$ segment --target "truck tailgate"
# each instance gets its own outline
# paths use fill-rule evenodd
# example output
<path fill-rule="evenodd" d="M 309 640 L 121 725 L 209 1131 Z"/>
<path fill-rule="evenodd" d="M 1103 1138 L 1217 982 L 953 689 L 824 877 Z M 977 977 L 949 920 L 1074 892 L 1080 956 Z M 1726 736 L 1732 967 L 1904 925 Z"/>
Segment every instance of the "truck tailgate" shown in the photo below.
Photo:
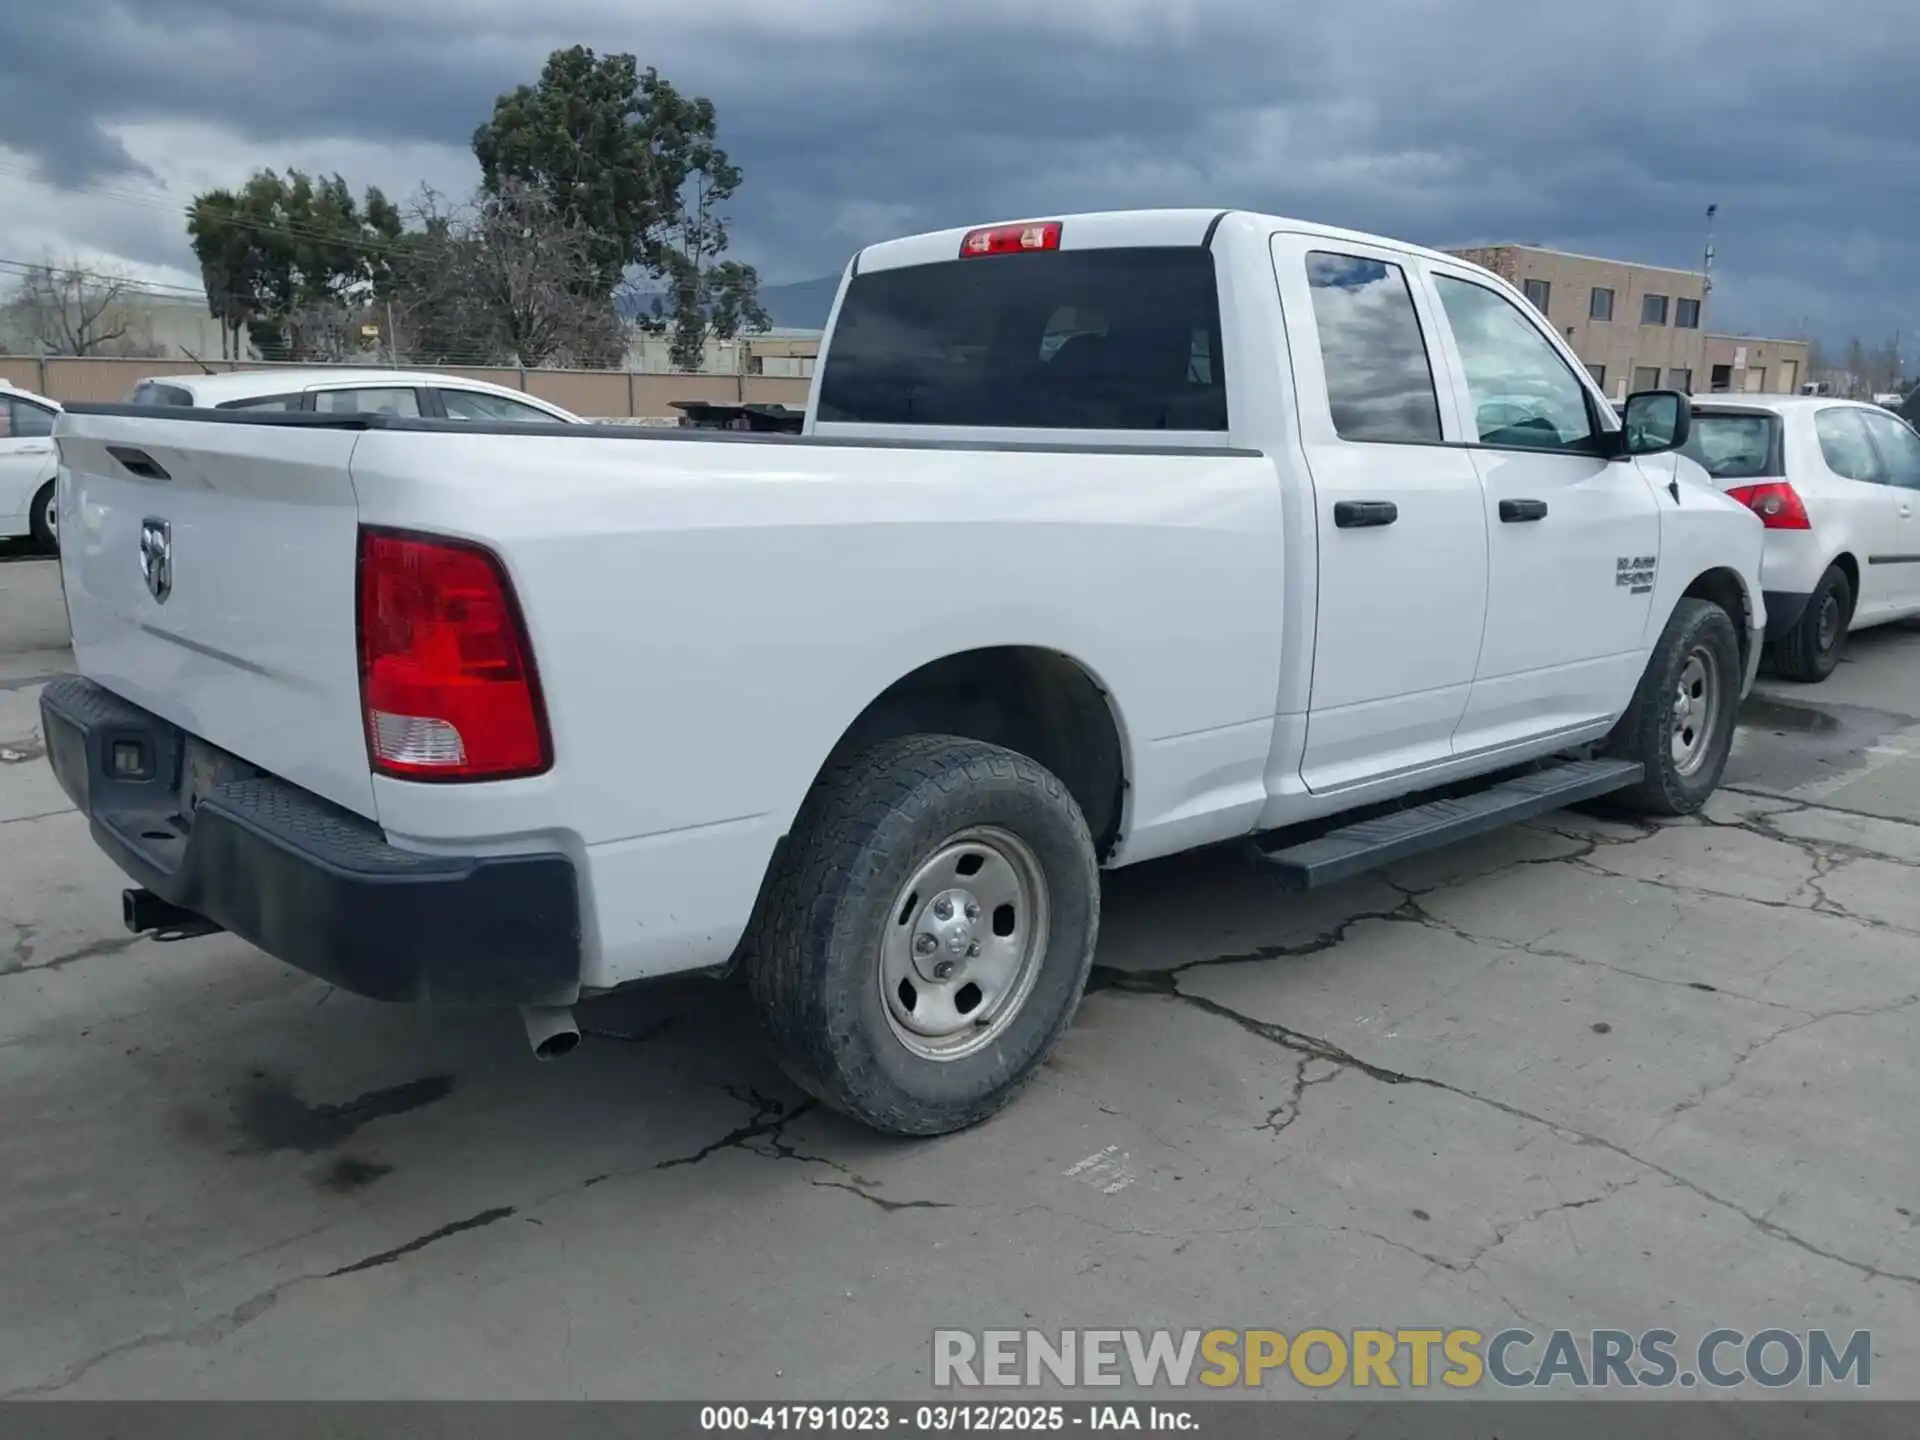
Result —
<path fill-rule="evenodd" d="M 61 562 L 78 669 L 99 684 L 216 746 L 366 817 L 376 814 L 360 707 L 356 625 L 357 508 L 349 464 L 359 431 L 305 426 L 82 413 L 61 416 L 56 432 L 69 493 L 63 511 Z"/>

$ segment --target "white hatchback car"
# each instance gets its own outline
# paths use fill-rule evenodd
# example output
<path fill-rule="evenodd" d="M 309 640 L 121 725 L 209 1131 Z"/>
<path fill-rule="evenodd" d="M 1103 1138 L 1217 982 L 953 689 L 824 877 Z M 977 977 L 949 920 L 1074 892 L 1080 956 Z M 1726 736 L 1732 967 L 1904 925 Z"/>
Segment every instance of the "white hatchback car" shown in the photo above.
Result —
<path fill-rule="evenodd" d="M 313 367 L 149 377 L 139 382 L 128 399 L 131 404 L 248 410 L 337 413 L 373 413 L 467 421 L 580 424 L 583 418 L 531 395 L 484 381 L 417 371 L 344 369 L 340 367 Z"/>
<path fill-rule="evenodd" d="M 43 549 L 53 550 L 57 543 L 57 511 L 55 487 L 57 456 L 52 436 L 54 419 L 61 407 L 53 400 L 13 386 L 0 378 L 0 540 L 30 535 Z"/>
<path fill-rule="evenodd" d="M 1720 489 L 1754 509 L 1767 529 L 1762 575 L 1772 665 L 1783 677 L 1808 682 L 1826 679 L 1840 659 L 1847 632 L 1920 614 L 1920 435 L 1900 417 L 1879 406 L 1821 396 L 1742 395 L 1700 397 L 1693 406 L 1692 432 L 1683 452 L 1700 463 Z"/>

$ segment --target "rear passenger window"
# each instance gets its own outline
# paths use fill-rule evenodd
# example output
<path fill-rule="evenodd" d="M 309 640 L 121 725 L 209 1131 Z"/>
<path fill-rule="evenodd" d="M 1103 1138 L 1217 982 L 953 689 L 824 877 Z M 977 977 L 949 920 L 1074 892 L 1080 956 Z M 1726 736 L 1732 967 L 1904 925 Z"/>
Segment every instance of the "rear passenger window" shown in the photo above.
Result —
<path fill-rule="evenodd" d="M 215 407 L 224 410 L 288 412 L 299 411 L 302 407 L 302 395 L 292 394 L 249 398 L 225 402 Z"/>
<path fill-rule="evenodd" d="M 315 409 L 323 413 L 384 414 L 405 417 L 418 417 L 421 413 L 416 389 L 396 388 L 318 391 L 314 395 Z"/>
<path fill-rule="evenodd" d="M 979 257 L 858 274 L 850 284 L 829 342 L 817 414 L 821 422 L 932 426 L 1224 432 L 1228 417 L 1213 255 L 1203 248 L 1191 247 L 1052 251 Z"/>
<path fill-rule="evenodd" d="M 1437 442 L 1442 438 L 1438 406 L 1429 356 L 1403 270 L 1395 264 L 1341 254 L 1311 251 L 1305 259 L 1335 432 L 1345 440 L 1380 442 Z"/>
<path fill-rule="evenodd" d="M 1816 432 L 1825 463 L 1831 472 L 1842 478 L 1869 483 L 1885 483 L 1858 411 L 1838 407 L 1820 410 L 1815 417 Z"/>

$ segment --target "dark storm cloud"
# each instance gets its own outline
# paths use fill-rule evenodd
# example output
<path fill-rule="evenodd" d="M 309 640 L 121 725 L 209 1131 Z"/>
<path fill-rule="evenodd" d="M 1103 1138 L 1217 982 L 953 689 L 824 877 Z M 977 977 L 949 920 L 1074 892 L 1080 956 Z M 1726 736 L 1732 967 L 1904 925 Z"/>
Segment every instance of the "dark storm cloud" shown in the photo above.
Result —
<path fill-rule="evenodd" d="M 1641 0 L 1531 15 L 1483 0 L 1436 7 L 1407 0 L 1330 6 L 1071 0 L 916 8 L 867 0 L 708 0 L 704 7 L 636 0 L 429 0 L 403 7 L 352 0 L 269 7 L 237 0 L 147 0 L 135 9 L 75 1 L 12 8 L 0 22 L 0 140 L 33 154 L 49 177 L 80 185 L 131 163 L 101 124 L 180 119 L 217 122 L 257 142 L 260 164 L 276 163 L 276 144 L 321 136 L 462 146 L 498 91 L 534 74 L 547 49 L 574 42 L 630 51 L 719 105 L 725 140 L 749 177 L 735 210 L 737 247 L 775 279 L 834 270 L 857 244 L 901 231 L 996 217 L 1118 205 L 1223 204 L 1276 210 L 1439 243 L 1524 239 L 1679 266 L 1698 262 L 1706 204 L 1720 204 L 1720 279 L 1710 323 L 1847 332 L 1920 331 L 1920 185 L 1913 180 L 1920 123 L 1920 41 L 1904 0 L 1864 0 L 1816 14 L 1789 0 Z"/>

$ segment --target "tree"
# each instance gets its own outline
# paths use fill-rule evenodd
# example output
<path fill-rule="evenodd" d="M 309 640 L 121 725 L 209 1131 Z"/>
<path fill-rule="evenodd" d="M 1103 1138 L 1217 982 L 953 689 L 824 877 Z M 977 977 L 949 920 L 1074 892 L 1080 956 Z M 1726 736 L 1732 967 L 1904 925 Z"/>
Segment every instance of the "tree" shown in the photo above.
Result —
<path fill-rule="evenodd" d="M 282 176 L 263 169 L 236 191 L 214 190 L 196 197 L 189 209 L 188 231 L 201 269 L 210 313 L 222 321 L 238 346 L 239 330 L 246 328 L 263 354 L 289 358 L 337 358 L 354 344 L 347 321 L 358 308 L 385 295 L 391 283 L 391 259 L 402 230 L 398 209 L 375 187 L 358 203 L 339 175 L 315 179 L 295 170 Z"/>
<path fill-rule="evenodd" d="M 528 183 L 508 179 L 461 210 L 449 210 L 432 191 L 424 191 L 417 208 L 421 224 L 393 266 L 392 303 L 415 359 L 488 363 L 618 365 L 625 349 L 625 329 L 608 295 L 599 290 L 592 234 L 582 224 L 561 217 L 546 194 Z"/>
<path fill-rule="evenodd" d="M 50 261 L 26 268 L 12 306 L 20 322 L 46 355 L 83 356 L 111 353 L 129 337 L 135 319 L 130 302 L 139 288 L 119 272 L 89 270 L 75 260 L 57 263 Z"/>
<path fill-rule="evenodd" d="M 743 177 L 718 144 L 715 106 L 706 97 L 684 97 L 651 67 L 642 70 L 633 54 L 600 55 L 578 46 L 551 53 L 537 83 L 498 97 L 491 117 L 474 133 L 473 146 L 489 193 L 516 179 L 546 195 L 559 219 L 587 235 L 599 292 L 610 296 L 631 268 L 665 284 L 668 299 L 657 301 L 642 323 L 656 332 L 672 330 L 675 364 L 696 368 L 708 337 L 730 338 L 742 329 L 765 328 L 753 267 L 721 260 L 729 238 L 719 207 L 734 194 Z"/>
<path fill-rule="evenodd" d="M 708 339 L 731 339 L 742 331 L 759 332 L 769 328 L 768 316 L 758 297 L 758 275 L 752 266 L 720 259 L 728 244 L 726 225 L 717 207 L 733 195 L 743 176 L 709 140 L 694 146 L 690 172 L 682 190 L 680 218 L 672 247 L 663 255 L 667 297 L 654 296 L 649 313 L 641 317 L 641 327 L 651 333 L 671 333 L 670 362 L 676 370 L 695 371 L 702 365 Z"/>

